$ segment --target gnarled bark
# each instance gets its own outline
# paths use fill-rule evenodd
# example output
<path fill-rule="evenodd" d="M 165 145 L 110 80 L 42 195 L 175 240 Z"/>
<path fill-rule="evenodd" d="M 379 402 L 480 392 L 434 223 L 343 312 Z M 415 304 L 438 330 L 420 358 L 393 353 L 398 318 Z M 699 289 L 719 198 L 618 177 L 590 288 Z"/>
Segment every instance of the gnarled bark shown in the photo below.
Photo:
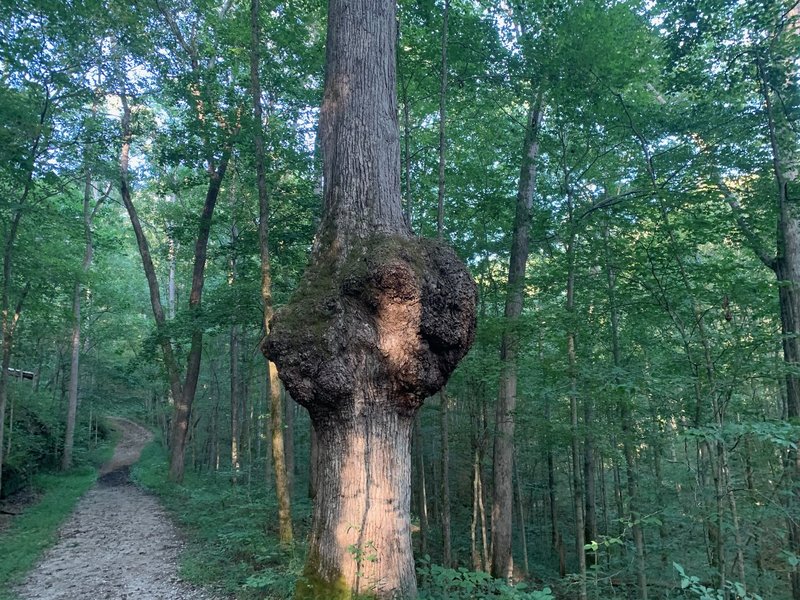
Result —
<path fill-rule="evenodd" d="M 410 439 L 414 416 L 424 399 L 440 389 L 474 340 L 476 289 L 471 277 L 456 255 L 440 242 L 412 239 L 401 208 L 397 115 L 395 93 L 395 3 L 391 0 L 330 0 L 329 9 L 326 82 L 319 134 L 324 158 L 324 210 L 310 265 L 290 303 L 275 313 L 264 349 L 293 398 L 309 410 L 318 442 L 317 487 L 310 544 L 304 575 L 297 587 L 296 598 L 350 598 L 355 594 L 372 594 L 380 598 L 412 598 L 417 595 L 410 535 Z"/>

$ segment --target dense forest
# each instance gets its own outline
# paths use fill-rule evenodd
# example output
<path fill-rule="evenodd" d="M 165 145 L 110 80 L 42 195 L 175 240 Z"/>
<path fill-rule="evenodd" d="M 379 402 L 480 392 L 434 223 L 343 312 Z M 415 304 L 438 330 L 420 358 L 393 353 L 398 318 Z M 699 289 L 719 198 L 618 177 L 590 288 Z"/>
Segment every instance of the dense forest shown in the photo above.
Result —
<path fill-rule="evenodd" d="M 800 600 L 800 4 L 795 0 L 399 0 L 338 0 L 0 0 L 0 228 L 2 235 L 0 410 L 0 498 L 12 498 L 37 485 L 37 475 L 80 467 L 109 433 L 106 416 L 128 416 L 157 432 L 138 475 L 181 519 L 208 513 L 193 529 L 206 537 L 186 576 L 244 598 L 393 598 L 398 592 L 426 598 Z M 436 368 L 414 377 L 375 366 L 394 352 L 384 336 L 405 336 L 407 322 L 365 335 L 353 298 L 385 317 L 380 291 L 403 297 L 407 278 L 424 281 L 423 322 Z M 344 482 L 350 464 L 365 460 L 367 479 L 395 461 L 410 472 L 411 486 L 387 477 L 390 509 L 361 530 L 331 498 L 350 497 Z M 402 419 L 380 418 L 358 435 L 340 434 L 334 387 L 345 381 L 356 396 L 403 387 Z M 475 333 L 470 329 L 469 287 L 445 245 L 452 247 L 477 286 Z M 388 515 L 408 495 L 413 559 L 398 543 L 409 524 Z M 361 362 L 361 375 L 332 382 L 328 366 Z M 320 583 L 326 560 L 338 561 L 342 581 Z M 429 324 L 430 304 L 465 318 Z M 324 288 L 334 270 L 343 300 L 330 301 Z M 388 191 L 395 204 L 375 207 L 365 198 Z M 342 100 L 348 93 L 359 97 L 358 113 Z M 337 536 L 319 524 L 339 518 Z M 371 272 L 359 274 L 354 246 Z M 370 233 L 402 235 L 376 244 Z M 319 316 L 340 321 L 325 332 Z M 363 138 L 376 156 L 359 154 Z"/>

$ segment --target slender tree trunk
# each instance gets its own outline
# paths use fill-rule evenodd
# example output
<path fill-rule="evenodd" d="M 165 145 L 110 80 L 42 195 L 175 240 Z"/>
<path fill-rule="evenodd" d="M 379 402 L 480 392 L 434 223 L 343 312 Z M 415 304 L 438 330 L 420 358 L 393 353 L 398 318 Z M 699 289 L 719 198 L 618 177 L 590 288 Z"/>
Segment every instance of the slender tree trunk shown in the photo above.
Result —
<path fill-rule="evenodd" d="M 290 499 L 294 491 L 295 471 L 295 404 L 284 390 L 280 390 L 283 407 L 284 435 L 285 461 L 285 466 L 287 477 L 287 485 Z"/>
<path fill-rule="evenodd" d="M 629 517 L 636 555 L 636 571 L 640 600 L 647 600 L 648 594 L 644 545 L 644 539 L 637 507 L 638 497 L 638 481 L 633 448 L 633 426 L 627 397 L 621 397 L 618 403 L 622 433 L 623 453 L 626 465 L 629 507 Z M 616 286 L 617 273 L 611 256 L 609 232 L 607 226 L 604 231 L 605 243 L 605 256 L 610 316 L 611 351 L 614 371 L 619 372 L 622 366 L 622 355 L 619 337 L 619 309 L 617 301 Z M 615 485 L 615 495 L 618 505 L 618 518 L 622 518 L 622 508 L 621 489 L 618 466 L 614 466 Z"/>
<path fill-rule="evenodd" d="M 439 238 L 443 237 L 444 219 L 445 180 L 446 158 L 446 105 L 448 80 L 447 65 L 447 48 L 450 0 L 445 0 L 443 15 L 443 21 L 441 41 L 441 69 L 439 103 L 439 177 L 437 213 L 437 230 Z"/>
<path fill-rule="evenodd" d="M 423 556 L 428 553 L 428 541 L 429 527 L 427 489 L 425 467 L 424 444 L 421 429 L 420 415 L 418 413 L 415 419 L 414 430 L 414 446 L 416 450 L 417 466 L 418 510 L 420 522 L 420 552 Z"/>
<path fill-rule="evenodd" d="M 779 301 L 782 330 L 783 356 L 787 369 L 785 380 L 787 415 L 788 421 L 796 421 L 800 416 L 800 377 L 796 374 L 800 363 L 800 213 L 789 197 L 789 186 L 795 184 L 798 177 L 796 144 L 792 145 L 796 136 L 784 125 L 781 129 L 773 104 L 771 89 L 763 65 L 758 64 L 762 93 L 765 103 L 769 136 L 772 152 L 774 180 L 777 188 L 778 222 L 777 250 L 775 260 L 766 266 L 772 266 L 778 280 Z M 785 463 L 790 479 L 793 483 L 793 493 L 787 496 L 787 515 L 797 514 L 800 502 L 800 452 L 795 449 L 788 451 Z M 795 555 L 800 555 L 800 521 L 789 516 L 788 523 L 788 550 Z M 800 568 L 794 568 L 791 574 L 792 600 L 800 600 Z M 791 11 L 794 18 L 798 17 L 798 6 Z M 793 35 L 798 35 L 796 20 L 793 24 Z M 790 141 L 784 148 L 783 140 Z"/>
<path fill-rule="evenodd" d="M 318 445 L 316 433 L 312 422 L 310 429 L 310 444 L 309 487 L 308 497 L 313 500 L 317 494 L 318 453 Z"/>
<path fill-rule="evenodd" d="M 78 404 L 80 351 L 81 337 L 81 296 L 83 287 L 81 279 L 87 275 L 92 262 L 93 250 L 92 229 L 93 212 L 90 205 L 92 197 L 92 174 L 88 162 L 85 166 L 85 173 L 83 203 L 83 219 L 85 242 L 84 256 L 81 267 L 81 274 L 75 282 L 73 293 L 73 322 L 71 340 L 71 355 L 69 393 L 64 445 L 61 466 L 62 470 L 68 470 L 72 465 L 72 456 Z"/>
<path fill-rule="evenodd" d="M 238 483 L 240 467 L 240 418 L 239 414 L 240 396 L 239 351 L 239 336 L 238 325 L 232 324 L 230 331 L 230 423 L 231 427 L 230 431 L 231 437 L 230 454 L 232 474 L 232 480 L 234 484 Z"/>
<path fill-rule="evenodd" d="M 442 545 L 443 553 L 442 564 L 446 567 L 452 566 L 451 529 L 451 507 L 449 473 L 449 456 L 450 452 L 449 445 L 449 400 L 443 389 L 439 394 L 440 402 L 441 462 L 441 515 Z"/>
<path fill-rule="evenodd" d="M 279 537 L 282 544 L 287 545 L 293 541 L 293 532 L 291 516 L 291 496 L 286 465 L 284 429 L 283 424 L 283 403 L 280 383 L 277 370 L 273 362 L 268 362 L 271 427 L 271 437 L 273 466 L 275 478 L 276 491 L 278 499 Z"/>
<path fill-rule="evenodd" d="M 259 226 L 261 273 L 261 297 L 263 305 L 263 323 L 265 335 L 269 335 L 273 311 L 271 291 L 271 269 L 269 249 L 269 235 L 270 201 L 266 178 L 266 159 L 263 135 L 263 111 L 261 101 L 261 89 L 259 69 L 260 61 L 260 0 L 251 0 L 250 9 L 251 41 L 250 64 L 250 81 L 255 123 L 254 143 L 259 201 Z M 279 509 L 279 538 L 283 544 L 291 543 L 293 537 L 291 517 L 291 500 L 285 458 L 283 407 L 276 367 L 268 360 L 267 365 L 269 387 L 272 452 L 276 487 Z"/>
<path fill-rule="evenodd" d="M 583 600 L 587 599 L 586 574 L 587 570 L 585 544 L 584 493 L 581 478 L 580 440 L 578 410 L 578 374 L 576 342 L 575 290 L 576 248 L 577 236 L 575 230 L 572 195 L 569 179 L 569 173 L 565 164 L 564 171 L 564 184 L 566 189 L 569 217 L 568 225 L 570 229 L 566 251 L 568 264 L 566 299 L 566 307 L 568 316 L 567 353 L 570 388 L 569 396 L 570 402 L 571 445 L 573 497 L 575 521 L 575 537 L 579 582 L 578 599 Z"/>
<path fill-rule="evenodd" d="M 411 238 L 401 204 L 395 70 L 396 6 L 393 0 L 330 0 L 328 10 L 325 89 L 318 130 L 324 159 L 324 211 L 312 252 L 312 261 L 291 301 L 276 313 L 264 351 L 275 363 L 290 395 L 309 410 L 319 445 L 317 488 L 306 567 L 296 589 L 295 598 L 350 599 L 356 594 L 371 594 L 380 599 L 417 597 L 410 531 L 411 435 L 415 414 L 423 400 L 440 390 L 474 338 L 475 287 L 462 263 L 441 242 Z"/>
<path fill-rule="evenodd" d="M 488 522 L 484 499 L 483 482 L 483 469 L 480 462 L 478 467 L 478 509 L 480 518 L 481 530 L 481 542 L 483 557 L 483 570 L 490 571 L 490 550 L 489 543 Z"/>
<path fill-rule="evenodd" d="M 471 553 L 472 565 L 473 570 L 478 571 L 483 569 L 483 562 L 479 550 L 477 540 L 477 528 L 479 516 L 479 494 L 480 488 L 479 483 L 480 463 L 479 452 L 476 445 L 473 452 L 473 496 L 472 517 L 470 527 Z"/>
<path fill-rule="evenodd" d="M 529 561 L 526 530 L 526 518 L 524 508 L 522 489 L 522 484 L 519 473 L 518 461 L 515 458 L 514 462 L 515 476 L 517 484 L 517 492 L 520 534 L 522 543 L 524 571 L 526 577 L 530 573 L 529 566 Z"/>
<path fill-rule="evenodd" d="M 594 409 L 592 397 L 585 397 L 584 402 L 584 432 L 583 465 L 585 496 L 585 539 L 587 543 L 598 540 L 597 519 L 597 503 L 595 481 L 595 456 L 593 427 L 594 429 Z M 587 560 L 593 565 L 597 565 L 597 552 L 590 552 Z"/>
<path fill-rule="evenodd" d="M 11 400 L 10 406 L 8 424 L 8 431 L 6 437 L 6 447 L 5 449 L 6 455 L 10 454 L 12 447 L 13 436 L 14 430 L 14 423 L 15 403 L 13 399 Z"/>
<path fill-rule="evenodd" d="M 405 214 L 409 229 L 413 229 L 413 220 L 411 186 L 411 168 L 410 145 L 411 140 L 410 121 L 410 111 L 407 86 L 403 86 L 403 95 L 402 99 L 403 107 L 403 143 L 404 147 L 403 156 L 403 169 L 404 183 L 405 205 Z"/>
<path fill-rule="evenodd" d="M 170 231 L 168 255 L 168 284 L 167 295 L 168 299 L 167 306 L 167 315 L 170 320 L 174 320 L 176 315 L 177 299 L 176 274 L 176 251 L 177 253 L 176 243 L 172 236 L 172 232 Z"/>
<path fill-rule="evenodd" d="M 504 313 L 506 324 L 501 343 L 500 354 L 502 364 L 496 413 L 493 462 L 492 547 L 491 571 L 493 576 L 510 580 L 513 574 L 512 537 L 513 496 L 512 477 L 514 446 L 514 415 L 516 407 L 517 383 L 517 368 L 516 357 L 519 340 L 517 322 L 522 313 L 524 299 L 525 273 L 529 251 L 529 234 L 532 208 L 536 185 L 536 167 L 539 149 L 539 131 L 542 115 L 542 100 L 539 94 L 528 116 L 518 188 Z"/>
<path fill-rule="evenodd" d="M 556 493 L 556 480 L 553 454 L 552 450 L 548 449 L 547 456 L 548 486 L 548 500 L 550 516 L 551 532 L 551 543 L 553 551 L 557 551 L 559 537 L 558 514 L 558 509 Z"/>
<path fill-rule="evenodd" d="M 207 249 L 214 210 L 231 153 L 230 147 L 224 149 L 218 168 L 209 173 L 209 182 L 202 212 L 200 216 L 198 232 L 195 245 L 192 280 L 189 297 L 189 312 L 192 324 L 192 335 L 181 396 L 176 399 L 171 435 L 169 476 L 173 482 L 182 482 L 184 473 L 184 452 L 187 433 L 200 372 L 202 354 L 203 326 L 201 314 L 201 303 L 204 284 Z"/>

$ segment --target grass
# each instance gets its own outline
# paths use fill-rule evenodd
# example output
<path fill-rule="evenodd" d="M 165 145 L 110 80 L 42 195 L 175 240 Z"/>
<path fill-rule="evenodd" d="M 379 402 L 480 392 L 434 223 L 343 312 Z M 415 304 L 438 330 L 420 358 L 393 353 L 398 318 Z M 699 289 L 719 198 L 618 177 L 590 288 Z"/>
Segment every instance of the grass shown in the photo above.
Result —
<path fill-rule="evenodd" d="M 261 598 L 285 600 L 293 595 L 296 580 L 302 568 L 304 548 L 300 545 L 282 549 L 278 541 L 276 527 L 277 506 L 275 498 L 264 481 L 232 485 L 228 473 L 197 473 L 187 470 L 183 486 L 167 481 L 166 453 L 158 441 L 146 447 L 132 473 L 135 482 L 158 496 L 186 537 L 187 545 L 181 558 L 181 577 L 197 585 L 213 587 L 241 599 Z"/>
<path fill-rule="evenodd" d="M 12 589 L 36 563 L 45 550 L 56 541 L 58 528 L 71 513 L 78 500 L 94 483 L 97 477 L 96 465 L 102 464 L 111 457 L 116 440 L 115 435 L 87 454 L 89 463 L 66 472 L 50 473 L 40 473 L 33 478 L 33 487 L 40 496 L 36 503 L 25 509 L 23 513 L 14 519 L 8 529 L 0 534 L 0 600 L 13 600 Z"/>

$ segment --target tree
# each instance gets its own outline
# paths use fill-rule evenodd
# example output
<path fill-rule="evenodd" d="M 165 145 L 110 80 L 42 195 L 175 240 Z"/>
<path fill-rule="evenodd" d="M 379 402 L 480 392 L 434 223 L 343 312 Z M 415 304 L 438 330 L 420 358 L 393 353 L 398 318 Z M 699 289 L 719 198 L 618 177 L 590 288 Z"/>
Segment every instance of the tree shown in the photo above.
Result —
<path fill-rule="evenodd" d="M 259 74 L 261 34 L 260 21 L 260 0 L 251 0 L 250 11 L 251 28 L 250 79 L 254 118 L 254 146 L 259 207 L 259 234 L 261 273 L 261 297 L 263 305 L 263 323 L 265 336 L 269 334 L 270 321 L 273 314 L 272 289 L 272 278 L 269 248 L 269 219 L 270 215 L 269 196 L 267 187 L 263 125 L 262 93 Z M 276 368 L 273 362 L 267 360 L 267 368 L 270 403 L 271 437 L 276 489 L 279 508 L 279 536 L 282 543 L 291 543 L 293 537 L 291 515 L 291 502 L 285 456 L 283 408 L 280 385 L 277 376 Z"/>
<path fill-rule="evenodd" d="M 71 467 L 78 402 L 80 364 L 81 326 L 81 309 L 84 284 L 82 280 L 88 273 L 92 263 L 94 251 L 94 245 L 92 228 L 94 219 L 98 210 L 107 198 L 110 187 L 106 193 L 95 200 L 91 167 L 86 160 L 85 171 L 82 218 L 84 229 L 85 248 L 81 266 L 81 271 L 75 283 L 73 294 L 73 320 L 71 342 L 70 376 L 68 406 L 62 462 L 62 469 L 66 470 Z"/>
<path fill-rule="evenodd" d="M 513 495 L 512 476 L 514 449 L 514 416 L 517 392 L 517 355 L 519 343 L 518 323 L 523 307 L 525 277 L 529 248 L 529 235 L 533 200 L 536 184 L 536 171 L 539 147 L 539 132 L 543 109 L 540 97 L 531 106 L 525 134 L 513 229 L 504 316 L 508 320 L 507 330 L 503 333 L 500 354 L 503 365 L 496 408 L 496 432 L 494 442 L 494 477 L 492 515 L 492 572 L 494 576 L 511 579 L 513 568 L 511 531 L 513 508 Z"/>
<path fill-rule="evenodd" d="M 353 594 L 372 593 L 380 598 L 415 597 L 416 586 L 410 536 L 410 444 L 414 415 L 424 400 L 442 387 L 473 341 L 476 303 L 474 282 L 453 251 L 437 241 L 418 240 L 410 235 L 401 207 L 395 70 L 396 10 L 394 0 L 333 0 L 329 3 L 325 87 L 319 131 L 323 156 L 324 196 L 323 216 L 312 251 L 312 260 L 291 302 L 276 312 L 265 348 L 292 397 L 309 410 L 319 446 L 317 491 L 309 550 L 303 576 L 297 588 L 297 598 L 351 598 Z"/>

